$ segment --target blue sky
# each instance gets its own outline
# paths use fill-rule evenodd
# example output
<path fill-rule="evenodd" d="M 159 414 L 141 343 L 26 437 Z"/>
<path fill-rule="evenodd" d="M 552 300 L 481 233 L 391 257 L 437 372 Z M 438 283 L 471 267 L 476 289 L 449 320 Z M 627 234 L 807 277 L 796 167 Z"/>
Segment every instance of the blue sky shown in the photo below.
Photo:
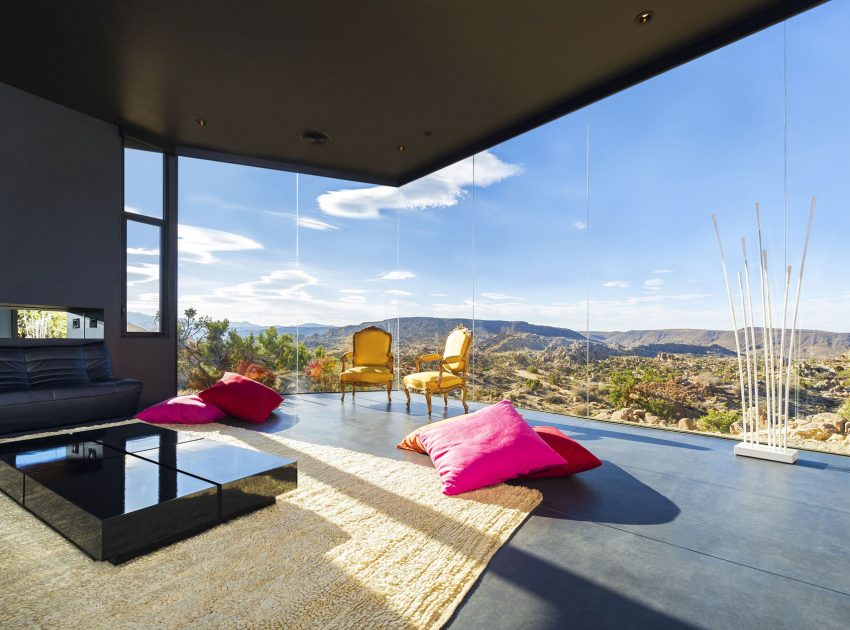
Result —
<path fill-rule="evenodd" d="M 411 315 L 507 319 L 584 329 L 589 315 L 591 330 L 731 327 L 710 214 L 717 213 L 733 273 L 741 267 L 740 236 L 755 240 L 754 203 L 760 202 L 776 297 L 785 261 L 797 269 L 810 196 L 817 195 L 818 205 L 804 285 L 801 327 L 850 331 L 850 255 L 844 241 L 850 233 L 850 63 L 850 0 L 836 0 L 787 22 L 788 214 L 784 209 L 783 25 L 778 25 L 475 156 L 459 163 L 398 190 L 318 177 L 180 158 L 180 309 L 190 306 L 214 317 L 265 324 L 322 323 L 341 324 Z M 156 241 L 142 233 L 131 235 L 130 310 L 155 311 Z M 128 156 L 126 204 L 146 214 L 159 212 L 156 187 L 148 184 L 156 172 L 140 155 Z"/>

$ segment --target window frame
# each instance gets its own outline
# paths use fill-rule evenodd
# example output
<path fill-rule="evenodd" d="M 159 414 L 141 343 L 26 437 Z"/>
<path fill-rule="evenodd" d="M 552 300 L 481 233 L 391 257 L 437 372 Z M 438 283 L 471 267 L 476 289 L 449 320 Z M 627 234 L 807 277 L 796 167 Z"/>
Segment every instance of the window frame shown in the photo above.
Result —
<path fill-rule="evenodd" d="M 156 148 L 125 137 L 122 144 L 121 163 L 121 228 L 120 239 L 122 268 L 121 275 L 121 338 L 166 338 L 170 336 L 172 323 L 171 318 L 172 304 L 176 305 L 176 280 L 175 267 L 172 263 L 172 252 L 176 252 L 177 233 L 176 225 L 177 173 L 177 158 Z M 127 266 L 128 262 L 127 247 L 128 226 L 132 222 L 143 224 L 159 228 L 159 331 L 134 332 L 127 329 L 127 297 Z M 142 150 L 160 154 L 162 161 L 162 219 L 126 211 L 125 186 L 126 153 L 127 149 Z"/>

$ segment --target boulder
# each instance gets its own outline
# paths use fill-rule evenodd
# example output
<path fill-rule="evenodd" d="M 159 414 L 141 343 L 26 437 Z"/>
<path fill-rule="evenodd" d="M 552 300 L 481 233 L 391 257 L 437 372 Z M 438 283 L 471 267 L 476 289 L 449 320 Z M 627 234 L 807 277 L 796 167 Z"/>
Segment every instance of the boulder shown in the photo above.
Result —
<path fill-rule="evenodd" d="M 608 420 L 612 419 L 612 413 L 603 411 L 598 413 L 593 416 L 595 419 Z"/>
<path fill-rule="evenodd" d="M 837 413 L 819 413 L 811 417 L 811 422 L 826 426 L 829 425 L 833 428 L 834 432 L 841 433 L 845 432 L 846 419 Z"/>
<path fill-rule="evenodd" d="M 650 413 L 646 413 L 644 417 L 644 421 L 648 424 L 655 426 L 662 424 L 661 419 L 655 415 Z"/>
<path fill-rule="evenodd" d="M 791 432 L 791 435 L 801 439 L 812 439 L 822 441 L 828 439 L 831 435 L 835 434 L 835 429 L 830 425 L 822 425 L 816 422 L 810 422 L 797 428 Z"/>
<path fill-rule="evenodd" d="M 617 421 L 634 421 L 635 419 L 634 409 L 630 407 L 625 407 L 625 408 L 617 410 L 611 414 L 611 419 Z"/>
<path fill-rule="evenodd" d="M 678 428 L 683 430 L 687 430 L 691 431 L 695 429 L 696 425 L 695 420 L 688 418 L 681 418 L 678 422 Z"/>
<path fill-rule="evenodd" d="M 741 422 L 734 422 L 730 427 L 730 433 L 734 435 L 738 435 L 738 434 L 742 433 L 743 429 Z"/>

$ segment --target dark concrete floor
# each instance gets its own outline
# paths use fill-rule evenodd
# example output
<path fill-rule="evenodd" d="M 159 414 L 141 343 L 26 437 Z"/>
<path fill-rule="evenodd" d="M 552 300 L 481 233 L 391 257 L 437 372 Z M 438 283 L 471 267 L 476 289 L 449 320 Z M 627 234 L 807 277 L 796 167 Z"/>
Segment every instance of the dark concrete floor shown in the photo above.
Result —
<path fill-rule="evenodd" d="M 448 625 L 452 628 L 771 628 L 850 628 L 850 458 L 803 451 L 795 467 L 733 456 L 729 440 L 614 424 L 538 412 L 522 412 L 534 424 L 554 424 L 584 444 L 605 462 L 601 468 L 570 478 L 532 482 L 545 495 L 541 505 L 498 553 Z M 337 394 L 291 395 L 269 422 L 249 428 L 316 443 L 328 444 L 431 466 L 428 457 L 396 449 L 394 445 L 411 430 L 428 422 L 423 398 L 415 399 L 409 412 L 399 392 L 390 406 L 381 393 L 360 393 L 341 404 Z M 452 400 L 447 411 L 435 403 L 433 420 L 462 413 L 458 402 Z"/>

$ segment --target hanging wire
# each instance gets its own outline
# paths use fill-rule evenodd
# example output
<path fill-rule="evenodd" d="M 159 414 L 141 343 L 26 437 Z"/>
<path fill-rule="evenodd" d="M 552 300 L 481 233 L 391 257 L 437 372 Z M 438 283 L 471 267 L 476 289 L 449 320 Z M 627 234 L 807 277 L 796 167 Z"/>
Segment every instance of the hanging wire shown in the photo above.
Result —
<path fill-rule="evenodd" d="M 400 333 L 400 323 L 401 299 L 396 299 L 396 332 L 395 336 L 396 348 L 396 355 L 395 366 L 396 390 L 401 389 L 401 379 L 400 374 L 401 370 Z M 400 218 L 401 208 L 400 201 L 401 187 L 397 187 L 396 216 L 396 270 L 400 270 Z M 396 279 L 396 290 L 400 290 L 400 281 Z M 397 297 L 399 296 L 397 291 Z"/>
<path fill-rule="evenodd" d="M 590 108 L 588 107 L 586 112 L 585 155 L 585 177 L 586 199 L 585 261 L 586 299 L 586 308 L 585 345 L 586 363 L 585 367 L 586 373 L 586 416 L 590 417 L 590 387 L 591 383 L 590 356 L 590 267 L 589 263 L 590 249 L 590 213 L 591 207 L 589 158 L 590 160 Z"/>
<path fill-rule="evenodd" d="M 295 173 L 295 203 L 296 215 L 295 246 L 295 262 L 296 270 L 300 270 L 300 205 L 299 174 Z M 300 331 L 299 312 L 296 307 L 295 320 L 295 364 L 296 368 L 295 389 L 297 393 L 301 392 L 300 344 Z"/>
<path fill-rule="evenodd" d="M 476 361 L 477 351 L 475 342 L 476 338 L 475 330 L 476 314 L 475 310 L 476 296 L 476 278 L 475 274 L 476 260 L 476 217 L 475 213 L 476 203 L 475 194 L 476 184 L 475 161 L 476 156 L 473 153 L 472 160 L 472 184 L 471 188 L 472 192 L 471 197 L 472 206 L 471 215 L 471 250 L 472 256 L 471 267 L 472 289 L 472 337 L 473 341 L 472 354 L 472 368 L 471 372 L 472 388 L 472 395 L 473 401 L 478 400 L 477 391 L 477 380 Z"/>

